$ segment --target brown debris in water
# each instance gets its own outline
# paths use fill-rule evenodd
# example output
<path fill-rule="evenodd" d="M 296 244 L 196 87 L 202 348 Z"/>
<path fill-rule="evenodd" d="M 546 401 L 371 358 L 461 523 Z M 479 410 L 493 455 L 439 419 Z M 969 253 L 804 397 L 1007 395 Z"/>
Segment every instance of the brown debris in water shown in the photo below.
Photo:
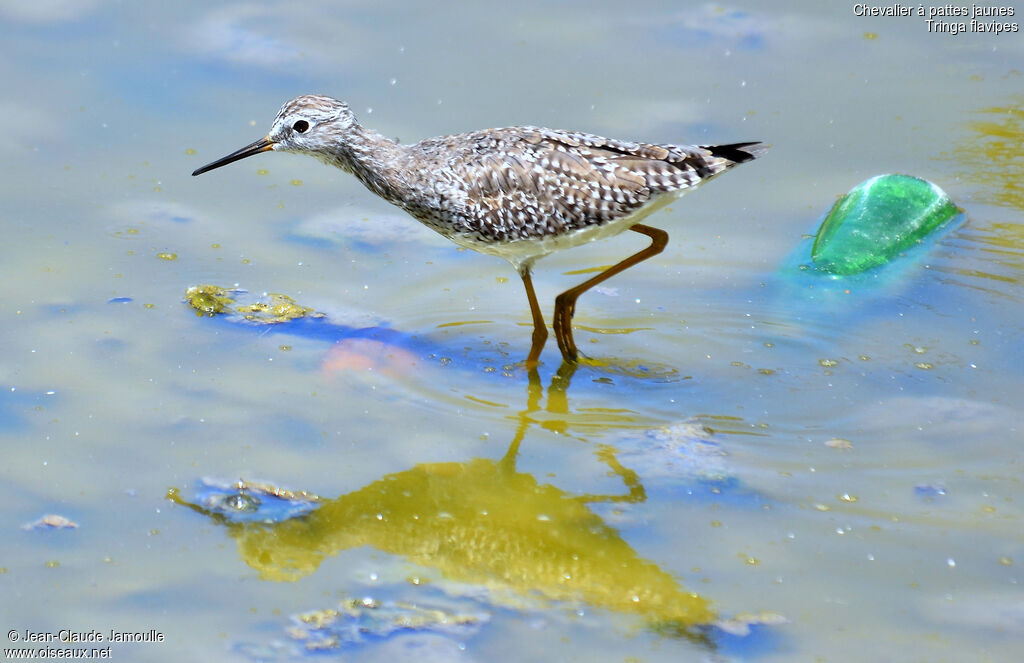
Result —
<path fill-rule="evenodd" d="M 47 514 L 34 521 L 23 525 L 22 529 L 28 531 L 32 530 L 53 529 L 70 529 L 79 528 L 78 524 L 63 516 L 56 514 Z"/>

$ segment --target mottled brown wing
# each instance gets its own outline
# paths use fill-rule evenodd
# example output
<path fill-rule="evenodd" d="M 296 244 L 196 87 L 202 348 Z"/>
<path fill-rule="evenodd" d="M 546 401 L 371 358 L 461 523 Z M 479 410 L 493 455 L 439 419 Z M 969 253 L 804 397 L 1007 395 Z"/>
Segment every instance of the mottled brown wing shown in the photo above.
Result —
<path fill-rule="evenodd" d="M 682 190 L 696 185 L 720 173 L 734 165 L 754 158 L 763 152 L 759 143 L 741 143 L 733 145 L 710 147 L 663 144 L 658 145 L 610 139 L 590 134 L 565 132 L 568 139 L 596 150 L 612 153 L 618 162 L 631 168 L 644 176 L 648 186 L 656 193 Z"/>
<path fill-rule="evenodd" d="M 602 225 L 636 212 L 658 194 L 678 192 L 694 186 L 737 163 L 727 155 L 754 157 L 727 145 L 724 154 L 714 153 L 715 148 L 648 144 L 609 139 L 590 134 L 526 127 L 482 131 L 460 137 L 461 154 L 452 165 L 466 185 L 461 213 L 473 233 L 492 242 L 543 236 L 555 236 L 592 225 Z"/>
<path fill-rule="evenodd" d="M 466 212 L 482 235 L 497 241 L 543 236 L 554 236 L 592 225 L 600 225 L 629 214 L 643 206 L 651 198 L 651 189 L 643 172 L 636 168 L 637 158 L 621 160 L 622 154 L 585 145 L 566 134 L 544 130 L 526 128 L 489 131 L 487 144 L 465 158 L 460 165 L 467 175 Z"/>

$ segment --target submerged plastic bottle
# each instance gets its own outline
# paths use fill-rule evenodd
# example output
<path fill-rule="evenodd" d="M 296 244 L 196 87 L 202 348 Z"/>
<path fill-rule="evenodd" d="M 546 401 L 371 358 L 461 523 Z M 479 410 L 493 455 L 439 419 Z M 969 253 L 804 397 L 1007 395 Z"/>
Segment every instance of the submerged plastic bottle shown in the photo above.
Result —
<path fill-rule="evenodd" d="M 960 212 L 941 188 L 931 182 L 909 175 L 887 174 L 873 177 L 860 184 L 837 201 L 821 224 L 811 251 L 812 262 L 816 270 L 837 275 L 852 275 L 889 262 L 902 252 L 915 245 Z"/>

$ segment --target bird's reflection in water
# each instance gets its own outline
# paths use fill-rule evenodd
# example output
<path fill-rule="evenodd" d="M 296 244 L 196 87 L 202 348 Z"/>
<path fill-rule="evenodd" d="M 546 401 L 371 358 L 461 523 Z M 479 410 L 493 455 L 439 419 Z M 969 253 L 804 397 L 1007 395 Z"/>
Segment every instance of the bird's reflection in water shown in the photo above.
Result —
<path fill-rule="evenodd" d="M 515 468 L 521 442 L 539 410 L 544 391 L 536 369 L 530 369 L 526 409 L 519 414 L 516 433 L 506 454 L 500 459 L 475 458 L 462 462 L 423 463 L 381 478 L 356 491 L 331 499 L 321 499 L 312 511 L 277 522 L 240 522 L 209 506 L 186 502 L 173 490 L 170 498 L 221 523 L 238 543 L 239 555 L 266 580 L 293 581 L 313 573 L 326 558 L 355 547 L 368 546 L 436 571 L 447 580 L 481 586 L 496 596 L 512 594 L 576 606 L 580 604 L 641 617 L 648 626 L 660 632 L 704 639 L 698 626 L 712 623 L 715 617 L 708 600 L 682 587 L 674 576 L 639 555 L 616 531 L 586 506 L 592 502 L 643 502 L 646 494 L 635 473 L 619 464 L 611 447 L 601 447 L 597 455 L 622 480 L 622 492 L 604 495 L 575 495 Z M 568 411 L 567 389 L 577 365 L 566 363 L 553 377 L 548 392 L 547 412 Z"/>

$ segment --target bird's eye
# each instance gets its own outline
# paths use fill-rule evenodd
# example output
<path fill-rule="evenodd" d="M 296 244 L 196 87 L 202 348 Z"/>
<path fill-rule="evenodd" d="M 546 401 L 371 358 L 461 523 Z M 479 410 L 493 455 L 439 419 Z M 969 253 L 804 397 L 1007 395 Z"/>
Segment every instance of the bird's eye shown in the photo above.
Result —
<path fill-rule="evenodd" d="M 293 130 L 298 133 L 305 133 L 310 127 L 309 123 L 305 120 L 297 120 L 293 125 Z"/>

